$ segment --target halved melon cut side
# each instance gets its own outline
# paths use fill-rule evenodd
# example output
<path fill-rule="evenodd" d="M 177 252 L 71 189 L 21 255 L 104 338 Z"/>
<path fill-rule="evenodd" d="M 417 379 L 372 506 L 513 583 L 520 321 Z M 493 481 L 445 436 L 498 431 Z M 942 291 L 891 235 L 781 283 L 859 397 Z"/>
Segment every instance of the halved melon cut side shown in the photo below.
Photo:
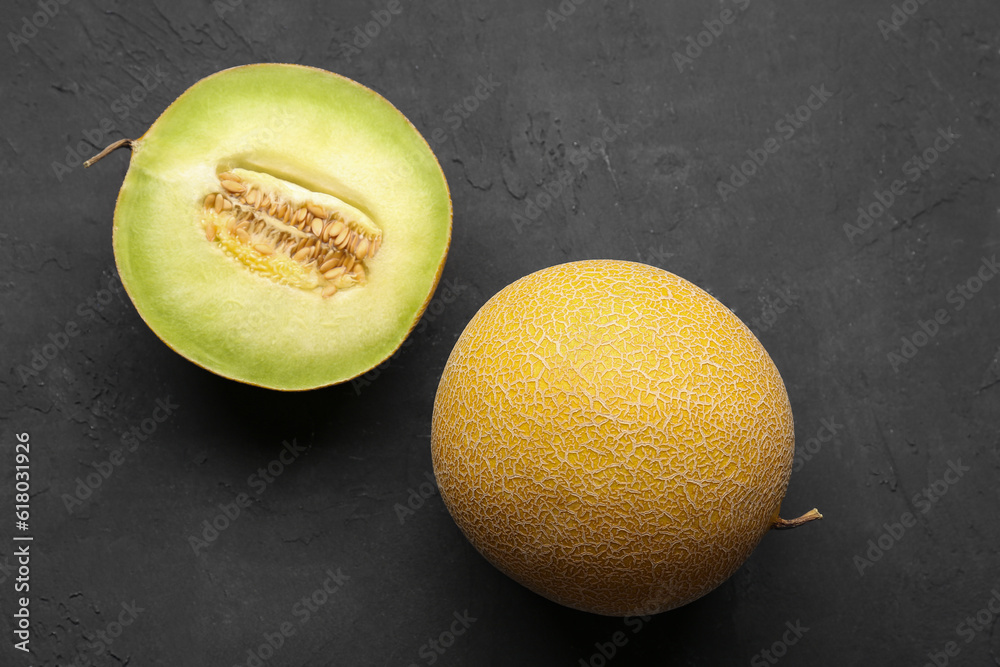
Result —
<path fill-rule="evenodd" d="M 199 81 L 176 100 L 140 139 L 116 142 L 88 164 L 125 145 L 131 148 L 132 158 L 115 207 L 113 242 L 116 262 L 124 285 L 142 318 L 161 339 L 185 357 L 211 371 L 242 382 L 282 390 L 303 390 L 341 382 L 366 372 L 395 352 L 419 319 L 440 277 L 450 241 L 452 211 L 447 182 L 431 149 L 410 122 L 383 97 L 353 81 L 323 70 L 294 65 L 258 64 L 225 70 Z"/>

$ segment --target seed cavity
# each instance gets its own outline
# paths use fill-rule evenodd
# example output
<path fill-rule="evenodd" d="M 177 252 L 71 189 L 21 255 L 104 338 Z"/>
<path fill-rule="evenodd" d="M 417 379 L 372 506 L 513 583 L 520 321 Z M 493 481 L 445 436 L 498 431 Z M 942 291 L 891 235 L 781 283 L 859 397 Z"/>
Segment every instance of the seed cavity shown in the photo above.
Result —
<path fill-rule="evenodd" d="M 203 231 L 206 239 L 219 245 L 224 252 L 250 269 L 278 282 L 318 293 L 324 298 L 330 298 L 341 290 L 368 282 L 365 261 L 375 256 L 381 246 L 382 232 L 365 213 L 330 194 L 312 191 L 269 174 L 243 169 L 231 169 L 218 175 L 218 189 L 204 197 Z"/>

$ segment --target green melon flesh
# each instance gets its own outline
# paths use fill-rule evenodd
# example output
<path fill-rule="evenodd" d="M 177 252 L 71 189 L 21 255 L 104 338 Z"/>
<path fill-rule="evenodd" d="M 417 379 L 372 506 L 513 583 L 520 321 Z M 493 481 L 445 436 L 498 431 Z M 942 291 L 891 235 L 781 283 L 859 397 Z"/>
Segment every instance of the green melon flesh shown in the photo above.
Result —
<path fill-rule="evenodd" d="M 345 381 L 374 367 L 397 349 L 419 318 L 437 283 L 450 241 L 451 203 L 446 181 L 431 149 L 407 119 L 381 96 L 349 79 L 321 70 L 293 65 L 265 64 L 228 69 L 201 80 L 179 97 L 140 139 L 132 142 L 132 159 L 118 198 L 114 221 L 114 251 L 121 278 L 140 315 L 160 338 L 186 358 L 220 375 L 251 384 L 283 390 L 303 390 Z M 367 215 L 382 232 L 379 253 L 366 261 L 367 283 L 344 289 L 327 299 L 319 291 L 288 284 L 251 269 L 205 237 L 205 196 L 219 190 L 219 174 L 232 169 L 263 173 L 312 192 L 336 198 Z"/>

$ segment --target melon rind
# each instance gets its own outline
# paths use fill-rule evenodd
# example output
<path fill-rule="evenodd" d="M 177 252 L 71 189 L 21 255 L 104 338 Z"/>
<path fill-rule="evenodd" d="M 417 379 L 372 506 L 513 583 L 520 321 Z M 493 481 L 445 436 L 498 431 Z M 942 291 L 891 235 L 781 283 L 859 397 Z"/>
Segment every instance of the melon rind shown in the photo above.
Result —
<path fill-rule="evenodd" d="M 657 613 L 686 604 L 714 589 L 743 563 L 777 516 L 790 475 L 794 449 L 793 416 L 780 374 L 761 344 L 730 310 L 697 286 L 658 268 L 629 262 L 596 260 L 563 264 L 526 276 L 498 292 L 471 320 L 448 359 L 435 399 L 432 432 L 434 470 L 444 503 L 462 531 L 491 563 L 528 588 L 563 605 L 604 615 L 622 616 Z"/>

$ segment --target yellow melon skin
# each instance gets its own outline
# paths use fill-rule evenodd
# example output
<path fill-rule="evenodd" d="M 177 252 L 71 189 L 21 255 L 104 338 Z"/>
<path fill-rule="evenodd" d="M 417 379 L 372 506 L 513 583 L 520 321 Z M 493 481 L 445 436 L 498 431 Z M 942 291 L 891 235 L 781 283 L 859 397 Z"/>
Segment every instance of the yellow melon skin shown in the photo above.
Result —
<path fill-rule="evenodd" d="M 794 451 L 793 418 L 784 385 L 774 363 L 748 328 L 726 307 L 697 286 L 658 268 L 630 262 L 599 260 L 561 264 L 524 277 L 494 295 L 471 320 L 448 359 L 435 399 L 432 432 L 434 470 L 446 507 L 469 540 L 495 566 L 526 587 L 558 603 L 584 611 L 615 616 L 659 613 L 689 603 L 717 587 L 743 563 L 776 519 L 788 483 Z"/>

